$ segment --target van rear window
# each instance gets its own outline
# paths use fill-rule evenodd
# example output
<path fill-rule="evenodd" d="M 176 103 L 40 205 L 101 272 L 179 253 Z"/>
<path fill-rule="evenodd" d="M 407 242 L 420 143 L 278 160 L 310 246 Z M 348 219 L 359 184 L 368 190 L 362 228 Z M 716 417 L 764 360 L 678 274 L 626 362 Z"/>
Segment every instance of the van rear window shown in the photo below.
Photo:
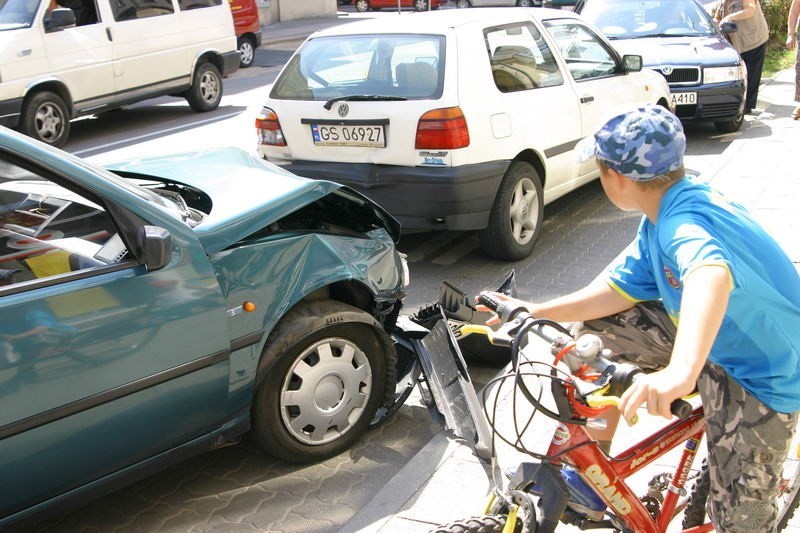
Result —
<path fill-rule="evenodd" d="M 221 5 L 222 0 L 179 0 L 179 6 L 182 11 L 192 10 L 201 8 L 212 7 Z"/>
<path fill-rule="evenodd" d="M 110 2 L 113 14 L 116 21 L 121 21 L 148 18 L 162 15 L 166 15 L 174 13 L 173 5 L 170 0 L 112 0 Z"/>

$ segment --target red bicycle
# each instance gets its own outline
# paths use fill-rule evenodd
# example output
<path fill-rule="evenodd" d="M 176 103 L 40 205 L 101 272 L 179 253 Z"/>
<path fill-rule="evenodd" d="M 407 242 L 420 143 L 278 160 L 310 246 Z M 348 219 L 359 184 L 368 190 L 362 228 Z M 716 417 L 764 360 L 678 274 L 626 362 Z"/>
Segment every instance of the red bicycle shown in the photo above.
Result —
<path fill-rule="evenodd" d="M 680 417 L 612 458 L 604 453 L 585 428 L 597 421 L 604 410 L 616 408 L 620 396 L 641 371 L 635 364 L 611 362 L 605 356 L 600 339 L 594 335 L 585 335 L 575 339 L 558 323 L 532 317 L 518 300 L 499 301 L 484 293 L 479 301 L 496 312 L 505 321 L 496 332 L 482 325 L 463 325 L 461 333 L 486 333 L 491 343 L 511 346 L 511 372 L 496 380 L 513 379 L 514 386 L 531 405 L 534 412 L 542 412 L 558 422 L 546 454 L 536 453 L 522 446 L 520 437 L 530 426 L 530 422 L 512 439 L 500 434 L 484 398 L 484 413 L 495 436 L 537 460 L 521 463 L 504 489 L 497 487 L 492 493 L 484 515 L 455 522 L 435 529 L 436 533 L 456 533 L 502 531 L 548 533 L 554 531 L 559 523 L 571 524 L 583 530 L 605 528 L 619 531 L 649 533 L 665 532 L 683 511 L 683 533 L 713 531 L 713 526 L 706 522 L 705 505 L 709 488 L 708 472 L 704 464 L 699 474 L 691 475 L 691 468 L 705 431 L 703 407 L 694 408 L 683 399 L 672 405 L 673 414 Z M 796 446 L 785 463 L 779 502 L 778 531 L 783 530 L 800 503 L 800 446 Z M 683 452 L 673 471 L 657 475 L 649 482 L 647 494 L 637 495 L 627 481 L 634 474 L 682 444 Z M 571 469 L 570 475 L 579 476 L 584 487 L 603 502 L 606 510 L 589 512 L 572 498 L 561 469 Z M 535 343 L 528 341 L 532 333 L 549 343 L 554 362 L 545 363 L 530 355 Z M 542 401 L 541 391 L 534 394 L 531 380 L 549 379 L 554 409 Z M 539 371 L 537 365 L 544 365 L 544 371 Z"/>

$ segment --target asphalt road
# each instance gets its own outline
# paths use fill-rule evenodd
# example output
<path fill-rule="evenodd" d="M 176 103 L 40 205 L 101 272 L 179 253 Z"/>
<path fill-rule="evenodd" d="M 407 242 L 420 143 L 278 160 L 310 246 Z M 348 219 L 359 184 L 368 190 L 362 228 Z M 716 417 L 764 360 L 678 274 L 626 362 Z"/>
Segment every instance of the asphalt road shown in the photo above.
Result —
<path fill-rule="evenodd" d="M 105 497 L 43 525 L 39 530 L 57 532 L 233 532 L 244 531 L 325 532 L 338 530 L 439 430 L 418 400 L 413 398 L 391 421 L 370 433 L 349 452 L 323 463 L 307 466 L 287 465 L 274 460 L 245 443 L 210 452 Z M 512 264 L 489 260 L 479 252 L 476 232 L 448 232 L 402 236 L 398 247 L 409 256 L 412 282 L 406 302 L 408 312 L 435 298 L 442 280 L 448 280 L 470 293 L 497 286 L 512 268 L 516 271 L 520 296 L 531 299 L 552 297 L 577 288 L 591 280 L 629 241 L 638 222 L 638 216 L 616 210 L 605 198 L 597 181 L 546 207 L 543 234 L 538 247 L 529 258 Z M 67 150 L 99 162 L 228 144 L 255 150 L 254 118 L 265 96 L 265 89 L 292 52 L 292 45 L 258 49 L 255 66 L 239 72 L 225 82 L 225 95 L 220 108 L 207 114 L 194 114 L 180 98 L 163 98 L 75 122 Z M 689 127 L 687 169 L 699 173 L 714 165 L 715 158 L 736 135 L 720 136 L 710 127 Z M 472 365 L 479 379 L 489 378 L 497 369 Z"/>

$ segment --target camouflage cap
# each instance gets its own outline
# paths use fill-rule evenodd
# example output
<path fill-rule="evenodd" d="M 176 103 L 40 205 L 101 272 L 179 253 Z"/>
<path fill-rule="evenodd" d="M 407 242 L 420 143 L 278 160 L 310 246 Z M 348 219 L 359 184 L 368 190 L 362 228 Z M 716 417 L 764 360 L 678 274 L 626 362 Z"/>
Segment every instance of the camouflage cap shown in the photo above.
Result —
<path fill-rule="evenodd" d="M 647 181 L 679 168 L 682 164 L 686 145 L 686 140 L 681 123 L 677 117 L 665 108 L 655 105 L 648 105 L 615 116 L 605 123 L 598 131 L 582 140 L 576 148 L 576 156 L 581 163 L 595 157 L 624 176 L 637 181 Z"/>

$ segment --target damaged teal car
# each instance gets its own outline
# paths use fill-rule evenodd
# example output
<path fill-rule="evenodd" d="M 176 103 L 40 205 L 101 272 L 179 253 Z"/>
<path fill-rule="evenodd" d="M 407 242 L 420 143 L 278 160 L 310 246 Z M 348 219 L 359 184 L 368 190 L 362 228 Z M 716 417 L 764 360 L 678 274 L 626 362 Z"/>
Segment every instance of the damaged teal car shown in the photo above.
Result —
<path fill-rule="evenodd" d="M 248 431 L 268 453 L 290 462 L 315 462 L 346 450 L 369 427 L 379 409 L 393 404 L 396 354 L 388 333 L 397 319 L 408 278 L 405 260 L 394 248 L 400 230 L 395 220 L 368 199 L 338 184 L 297 177 L 236 148 L 136 160 L 101 168 L 0 127 L 0 419 L 0 530 L 107 492 L 193 454 L 235 442 Z"/>

